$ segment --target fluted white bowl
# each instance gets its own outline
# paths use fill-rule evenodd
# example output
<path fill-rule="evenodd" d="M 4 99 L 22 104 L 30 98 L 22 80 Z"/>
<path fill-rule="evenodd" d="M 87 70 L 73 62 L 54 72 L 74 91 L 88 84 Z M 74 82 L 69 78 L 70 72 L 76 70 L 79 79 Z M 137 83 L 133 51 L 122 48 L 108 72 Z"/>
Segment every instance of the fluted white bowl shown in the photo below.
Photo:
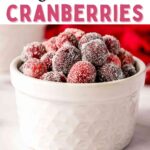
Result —
<path fill-rule="evenodd" d="M 131 77 L 124 79 L 111 82 L 100 83 L 82 84 L 59 83 L 39 80 L 23 75 L 18 69 L 21 62 L 19 57 L 13 60 L 10 67 L 12 84 L 14 85 L 16 92 L 16 99 L 20 121 L 20 127 L 24 150 L 120 150 L 129 144 L 133 134 L 136 121 L 136 117 L 138 105 L 138 101 L 141 87 L 143 86 L 145 77 L 145 66 L 143 62 L 137 58 L 135 58 L 137 65 L 138 73 Z"/>

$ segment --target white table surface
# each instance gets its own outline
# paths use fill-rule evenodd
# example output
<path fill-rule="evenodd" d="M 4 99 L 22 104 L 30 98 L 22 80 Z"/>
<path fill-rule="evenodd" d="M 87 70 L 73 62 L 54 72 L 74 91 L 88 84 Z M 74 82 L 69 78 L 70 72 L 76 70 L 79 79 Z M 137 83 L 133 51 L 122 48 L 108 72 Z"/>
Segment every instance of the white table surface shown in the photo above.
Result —
<path fill-rule="evenodd" d="M 18 127 L 17 117 L 15 101 L 15 97 L 14 90 L 10 83 L 8 75 L 1 75 L 0 78 L 0 150 L 21 150 L 19 147 L 20 140 L 19 136 Z M 150 150 L 150 87 L 147 86 L 142 89 L 141 93 L 141 97 L 139 105 L 139 110 L 137 124 L 134 136 L 130 144 L 125 150 Z"/>

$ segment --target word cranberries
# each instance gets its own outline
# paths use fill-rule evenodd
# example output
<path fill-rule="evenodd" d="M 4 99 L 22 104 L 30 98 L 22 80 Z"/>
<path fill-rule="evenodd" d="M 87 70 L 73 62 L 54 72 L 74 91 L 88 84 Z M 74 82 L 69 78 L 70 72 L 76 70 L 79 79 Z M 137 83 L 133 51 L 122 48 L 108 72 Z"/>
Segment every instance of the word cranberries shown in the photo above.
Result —
<path fill-rule="evenodd" d="M 123 79 L 132 76 L 137 73 L 137 69 L 135 60 L 131 53 L 122 48 L 120 48 L 120 44 L 119 40 L 115 37 L 110 35 L 106 35 L 102 36 L 101 34 L 94 32 L 85 33 L 85 32 L 79 29 L 73 28 L 67 28 L 67 29 L 54 37 L 52 37 L 46 41 L 42 43 L 36 42 L 31 43 L 24 47 L 23 51 L 21 55 L 22 65 L 18 68 L 23 74 L 31 77 L 52 82 L 57 82 L 80 83 L 85 83 L 106 82 Z"/>
<path fill-rule="evenodd" d="M 96 70 L 94 66 L 89 62 L 85 61 L 80 61 L 75 64 L 73 66 L 70 71 L 68 75 L 67 82 L 72 83 L 91 83 L 95 82 L 96 74 Z"/>

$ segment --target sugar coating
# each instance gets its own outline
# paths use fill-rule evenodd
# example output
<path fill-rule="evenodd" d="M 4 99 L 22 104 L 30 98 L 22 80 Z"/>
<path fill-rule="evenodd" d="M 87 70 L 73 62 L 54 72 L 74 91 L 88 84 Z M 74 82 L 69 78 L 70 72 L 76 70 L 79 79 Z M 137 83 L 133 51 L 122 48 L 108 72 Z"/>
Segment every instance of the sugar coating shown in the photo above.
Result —
<path fill-rule="evenodd" d="M 122 61 L 124 54 L 126 50 L 124 48 L 120 48 L 119 53 L 117 55 L 120 59 Z"/>
<path fill-rule="evenodd" d="M 89 62 L 85 61 L 79 61 L 75 64 L 74 64 L 69 73 L 67 78 L 67 82 L 72 83 L 91 83 L 95 82 L 96 74 L 96 70 L 94 66 Z"/>
<path fill-rule="evenodd" d="M 75 47 L 73 46 L 67 45 L 69 46 L 65 46 L 59 49 L 55 54 L 55 55 L 52 60 L 52 66 L 54 71 L 63 72 L 65 75 L 68 74 L 69 71 L 74 63 L 76 63 L 76 62 L 81 60 L 81 51 Z"/>
<path fill-rule="evenodd" d="M 48 40 L 42 43 L 38 42 L 29 43 L 25 46 L 21 55 L 21 59 L 23 63 L 18 69 L 24 74 L 31 77 L 38 78 L 43 80 L 59 82 L 64 82 L 77 83 L 85 83 L 100 82 L 104 82 L 116 80 L 124 78 L 129 77 L 137 73 L 134 59 L 131 53 L 120 47 L 120 44 L 116 37 L 110 35 L 106 35 L 102 37 L 99 33 L 94 32 L 90 32 L 85 34 L 85 32 L 79 29 L 73 28 L 67 28 L 64 32 L 60 33 L 57 37 L 52 37 Z"/>
<path fill-rule="evenodd" d="M 127 51 L 122 48 L 121 49 L 118 55 L 118 56 L 120 59 L 122 63 L 122 66 L 128 64 L 134 64 L 134 60 L 132 54 L 131 53 Z"/>
<path fill-rule="evenodd" d="M 118 56 L 111 53 L 107 56 L 106 63 L 113 63 L 119 66 L 120 68 L 121 66 L 121 62 Z"/>
<path fill-rule="evenodd" d="M 136 71 L 137 72 L 135 67 L 131 64 L 126 64 L 122 66 L 123 74 L 124 72 L 125 77 L 129 77 L 134 75 L 135 73 L 136 75 Z"/>
<path fill-rule="evenodd" d="M 100 39 L 102 40 L 102 36 L 98 33 L 94 32 L 91 32 L 84 34 L 80 40 L 79 41 L 78 46 L 81 50 L 82 48 L 82 46 L 86 43 L 90 42 L 91 40 Z"/>
<path fill-rule="evenodd" d="M 48 51 L 52 51 L 56 52 L 58 49 L 58 47 L 56 45 L 56 41 L 57 37 L 52 37 L 48 40 L 43 42 L 43 44 L 46 48 L 47 53 Z"/>
<path fill-rule="evenodd" d="M 73 33 L 67 32 L 63 32 L 59 34 L 56 40 L 56 44 L 58 48 L 60 48 L 64 45 L 70 45 L 77 46 L 78 44 L 78 42 L 75 36 L 76 35 L 71 34 Z"/>
<path fill-rule="evenodd" d="M 55 52 L 54 51 L 50 51 L 46 53 L 41 57 L 41 62 L 45 63 L 47 67 L 47 68 L 49 71 L 52 70 L 52 59 L 55 54 Z"/>
<path fill-rule="evenodd" d="M 101 66 L 105 63 L 107 56 L 109 53 L 105 44 L 102 40 L 98 39 L 94 39 L 96 40 L 91 40 L 91 41 L 83 45 L 82 49 L 81 53 L 82 51 L 82 60 L 91 62 L 94 66 Z"/>
<path fill-rule="evenodd" d="M 66 82 L 66 78 L 65 75 L 62 74 L 62 73 L 54 71 L 49 71 L 51 72 L 44 73 L 40 78 L 40 79 L 48 81 L 61 82 Z"/>
<path fill-rule="evenodd" d="M 120 44 L 119 40 L 116 40 L 118 39 L 113 36 L 109 35 L 105 35 L 104 37 L 103 35 L 103 39 L 109 51 L 114 54 L 118 54 L 120 49 Z"/>
<path fill-rule="evenodd" d="M 47 72 L 47 68 L 44 62 L 43 64 L 39 59 L 35 58 L 31 58 L 27 60 L 22 66 L 22 70 L 23 74 L 24 74 L 31 77 L 38 78 L 46 72 Z"/>
<path fill-rule="evenodd" d="M 104 64 L 101 68 L 100 66 L 97 70 L 98 80 L 101 82 L 106 82 L 116 80 L 123 79 L 124 77 L 124 75 L 120 67 L 119 67 L 113 63 L 106 63 L 108 64 Z"/>
<path fill-rule="evenodd" d="M 73 28 L 68 28 L 64 30 L 66 31 L 64 32 L 68 32 L 73 34 L 73 36 L 74 34 L 77 40 L 78 40 L 82 39 L 81 38 L 85 33 L 85 32 L 79 29 Z"/>
<path fill-rule="evenodd" d="M 32 42 L 34 43 L 30 43 L 25 46 L 22 52 L 21 56 L 21 60 L 25 62 L 26 61 L 31 58 L 35 58 L 40 59 L 42 55 L 46 53 L 46 49 L 44 45 L 42 43 L 38 42 Z"/>

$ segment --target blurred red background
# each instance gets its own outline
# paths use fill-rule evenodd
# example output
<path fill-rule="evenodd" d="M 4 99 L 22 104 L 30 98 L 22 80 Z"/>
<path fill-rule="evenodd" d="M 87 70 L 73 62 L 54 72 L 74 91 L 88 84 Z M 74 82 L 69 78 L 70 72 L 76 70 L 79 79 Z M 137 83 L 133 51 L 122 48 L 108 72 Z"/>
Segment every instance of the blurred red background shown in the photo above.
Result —
<path fill-rule="evenodd" d="M 97 32 L 103 35 L 108 34 L 114 35 L 116 37 L 120 40 L 121 46 L 122 47 L 129 51 L 134 55 L 138 57 L 144 61 L 147 66 L 146 84 L 150 84 L 150 25 L 49 25 L 46 27 L 45 34 L 45 38 L 47 39 L 53 36 L 57 35 L 61 32 L 66 28 L 78 28 L 83 30 L 86 32 Z"/>

